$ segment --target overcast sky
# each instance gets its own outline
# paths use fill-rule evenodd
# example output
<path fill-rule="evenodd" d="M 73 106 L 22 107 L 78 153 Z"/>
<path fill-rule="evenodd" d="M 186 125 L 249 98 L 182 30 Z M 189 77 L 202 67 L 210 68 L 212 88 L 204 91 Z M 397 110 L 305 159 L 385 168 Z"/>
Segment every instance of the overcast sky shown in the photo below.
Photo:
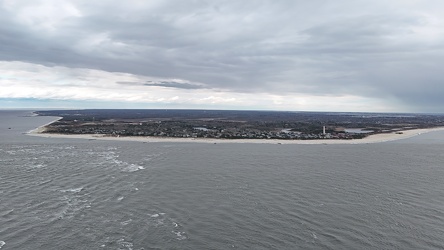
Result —
<path fill-rule="evenodd" d="M 210 109 L 254 109 L 312 111 L 440 112 L 444 111 L 444 1 L 440 0 L 244 0 L 170 0 L 131 0 L 121 1 L 61 0 L 0 0 L 0 108 L 29 107 L 58 108 L 187 108 Z"/>

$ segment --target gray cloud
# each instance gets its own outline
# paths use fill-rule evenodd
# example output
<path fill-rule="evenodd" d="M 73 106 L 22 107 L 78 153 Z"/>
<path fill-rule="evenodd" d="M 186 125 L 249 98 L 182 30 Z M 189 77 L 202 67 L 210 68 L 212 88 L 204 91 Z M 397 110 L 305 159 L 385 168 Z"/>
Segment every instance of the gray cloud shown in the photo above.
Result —
<path fill-rule="evenodd" d="M 414 110 L 433 110 L 444 103 L 443 77 L 439 65 L 443 65 L 444 41 L 443 28 L 444 4 L 439 1 L 428 1 L 413 3 L 402 1 L 374 1 L 346 0 L 330 2 L 320 0 L 308 1 L 197 1 L 127 1 L 119 3 L 108 1 L 41 1 L 34 4 L 62 5 L 67 3 L 78 11 L 71 16 L 67 10 L 66 16 L 45 24 L 45 16 L 58 16 L 53 12 L 34 13 L 35 17 L 26 14 L 27 1 L 17 1 L 13 7 L 0 4 L 0 61 L 23 61 L 52 66 L 57 65 L 97 69 L 113 72 L 121 72 L 168 79 L 185 79 L 192 83 L 179 83 L 173 81 L 142 83 L 147 86 L 160 86 L 168 88 L 191 89 L 210 88 L 245 93 L 264 92 L 278 94 L 304 93 L 323 96 L 330 95 L 337 96 L 353 94 L 371 98 L 395 99 Z M 206 86 L 193 84 L 194 82 L 204 83 Z"/>
<path fill-rule="evenodd" d="M 132 82 L 117 82 L 118 84 L 123 85 L 141 86 L 156 87 L 174 88 L 181 89 L 206 89 L 208 88 L 204 86 L 199 84 L 188 83 L 184 82 L 168 81 L 147 81 L 146 83 Z"/>

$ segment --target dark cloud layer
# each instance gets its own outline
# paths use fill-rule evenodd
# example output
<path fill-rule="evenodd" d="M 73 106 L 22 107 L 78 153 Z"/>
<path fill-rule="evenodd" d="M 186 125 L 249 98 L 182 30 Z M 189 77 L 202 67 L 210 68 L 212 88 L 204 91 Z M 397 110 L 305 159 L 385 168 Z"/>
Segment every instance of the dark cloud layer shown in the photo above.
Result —
<path fill-rule="evenodd" d="M 207 87 L 197 84 L 183 82 L 167 81 L 147 81 L 146 83 L 132 82 L 117 82 L 118 84 L 125 85 L 139 86 L 156 87 L 174 88 L 179 89 L 206 89 Z"/>
<path fill-rule="evenodd" d="M 444 52 L 443 29 L 444 4 L 439 1 L 372 1 L 352 0 L 330 1 L 319 0 L 309 1 L 221 1 L 112 1 L 6 1 L 0 5 L 0 61 L 23 61 L 52 66 L 59 65 L 128 73 L 168 79 L 185 79 L 191 83 L 168 81 L 142 83 L 147 86 L 188 89 L 212 88 L 244 93 L 263 92 L 276 94 L 347 95 L 352 94 L 371 98 L 392 99 L 399 101 L 414 111 L 437 111 L 444 103 L 444 89 L 442 68 Z"/>

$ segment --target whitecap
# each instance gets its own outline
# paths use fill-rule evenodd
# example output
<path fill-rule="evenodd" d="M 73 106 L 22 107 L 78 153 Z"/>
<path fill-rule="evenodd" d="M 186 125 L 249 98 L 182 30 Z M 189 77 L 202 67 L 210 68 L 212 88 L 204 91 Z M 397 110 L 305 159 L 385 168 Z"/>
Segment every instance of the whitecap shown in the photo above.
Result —
<path fill-rule="evenodd" d="M 183 240 L 187 238 L 184 234 L 186 233 L 184 232 L 179 232 L 181 231 L 175 232 L 177 231 L 172 231 L 172 234 L 173 232 L 176 236 L 176 239 L 179 240 Z"/>
<path fill-rule="evenodd" d="M 39 181 L 39 185 L 43 185 L 53 181 L 52 179 L 48 179 L 46 180 L 42 180 L 40 183 Z"/>
<path fill-rule="evenodd" d="M 125 221 L 124 221 L 120 223 L 120 224 L 124 226 L 130 224 L 128 223 L 132 222 L 132 219 L 130 219 Z"/>
<path fill-rule="evenodd" d="M 312 234 L 313 239 L 317 239 L 317 236 L 313 231 Z"/>
<path fill-rule="evenodd" d="M 130 165 L 122 169 L 123 172 L 134 172 L 136 171 L 146 169 L 142 166 L 141 166 L 134 164 L 130 164 Z"/>
<path fill-rule="evenodd" d="M 46 166 L 45 164 L 34 164 L 36 165 L 31 165 L 30 168 L 35 169 L 47 167 Z"/>
<path fill-rule="evenodd" d="M 81 188 L 75 188 L 63 190 L 60 190 L 60 192 L 68 192 L 77 193 L 82 191 L 83 189 L 83 187 L 79 187 Z"/>
<path fill-rule="evenodd" d="M 1 248 L 6 244 L 5 241 L 0 241 L 0 248 Z"/>
<path fill-rule="evenodd" d="M 133 243 L 125 241 L 125 239 L 121 239 L 117 241 L 118 244 L 123 247 L 127 248 L 128 250 L 132 250 L 133 244 Z"/>

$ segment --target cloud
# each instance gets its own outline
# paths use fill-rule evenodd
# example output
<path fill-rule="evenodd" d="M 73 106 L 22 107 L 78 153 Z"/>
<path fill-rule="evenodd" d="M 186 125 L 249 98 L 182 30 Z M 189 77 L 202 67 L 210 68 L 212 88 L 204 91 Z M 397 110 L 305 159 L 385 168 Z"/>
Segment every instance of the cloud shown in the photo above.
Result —
<path fill-rule="evenodd" d="M 380 0 L 302 1 L 287 0 L 239 1 L 216 0 L 212 1 L 148 1 L 130 0 L 122 2 L 109 1 L 63 0 L 5 0 L 0 3 L 0 61 L 13 63 L 22 62 L 60 70 L 69 81 L 64 81 L 66 92 L 69 84 L 82 84 L 89 89 L 103 89 L 102 93 L 116 91 L 129 92 L 137 88 L 153 91 L 193 91 L 208 91 L 228 94 L 235 94 L 317 98 L 321 102 L 328 98 L 336 99 L 341 107 L 346 107 L 344 96 L 354 96 L 401 110 L 429 111 L 444 103 L 438 96 L 444 94 L 440 66 L 444 57 L 444 4 L 437 0 L 423 1 L 394 0 L 389 2 Z M 84 73 L 86 69 L 102 74 L 120 75 L 118 80 L 91 80 Z M 61 88 L 61 80 L 57 84 L 47 83 L 49 88 Z M 119 79 L 125 75 L 134 80 Z M 376 106 L 368 106 L 365 111 L 371 110 Z M 52 74 L 61 74 L 52 69 Z M 2 78 L 2 85 L 8 83 Z"/>
<path fill-rule="evenodd" d="M 144 83 L 132 82 L 117 82 L 118 84 L 125 85 L 139 86 L 158 87 L 172 88 L 183 89 L 201 89 L 208 88 L 201 84 L 191 83 L 183 81 L 178 80 L 164 81 L 152 81 L 150 80 Z"/>
<path fill-rule="evenodd" d="M 178 108 L 222 109 L 226 108 L 235 109 L 241 107 L 245 109 L 284 110 L 296 110 L 327 111 L 333 109 L 355 111 L 363 110 L 370 104 L 375 111 L 390 111 L 387 107 L 374 100 L 356 95 L 330 96 L 314 96 L 303 94 L 240 93 L 229 90 L 202 88 L 188 88 L 165 87 L 160 84 L 154 84 L 149 87 L 145 86 L 146 82 L 161 83 L 166 81 L 157 78 L 131 74 L 78 68 L 72 68 L 60 66 L 51 67 L 21 62 L 0 62 L 0 99 L 23 100 L 51 100 L 58 104 L 66 102 L 65 106 L 74 101 L 75 105 L 83 107 L 85 102 L 95 107 L 100 104 L 109 107 L 135 107 L 130 104 L 146 105 L 150 107 L 163 108 L 169 107 Z M 172 82 L 176 85 L 185 84 L 194 85 L 185 80 L 176 79 Z"/>

